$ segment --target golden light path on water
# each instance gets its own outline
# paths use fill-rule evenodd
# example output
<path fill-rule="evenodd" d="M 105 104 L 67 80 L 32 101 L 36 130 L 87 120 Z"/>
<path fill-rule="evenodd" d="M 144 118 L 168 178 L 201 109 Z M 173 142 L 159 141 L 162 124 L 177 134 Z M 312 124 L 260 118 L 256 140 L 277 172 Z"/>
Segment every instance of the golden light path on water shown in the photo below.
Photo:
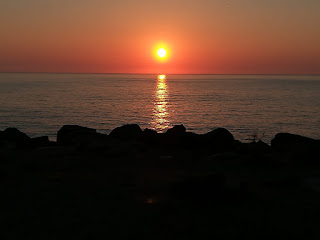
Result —
<path fill-rule="evenodd" d="M 168 119 L 169 115 L 168 110 L 168 94 L 166 82 L 166 75 L 158 75 L 156 92 L 155 93 L 154 105 L 153 114 L 151 125 L 151 128 L 157 131 L 158 132 L 163 132 L 167 129 L 169 128 L 170 123 Z"/>

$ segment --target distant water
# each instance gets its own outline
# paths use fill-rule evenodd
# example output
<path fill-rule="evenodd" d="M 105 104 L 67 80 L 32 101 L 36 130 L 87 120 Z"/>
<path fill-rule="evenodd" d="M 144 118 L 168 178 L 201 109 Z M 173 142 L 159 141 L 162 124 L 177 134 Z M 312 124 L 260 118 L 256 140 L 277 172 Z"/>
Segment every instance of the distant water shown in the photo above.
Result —
<path fill-rule="evenodd" d="M 290 132 L 320 139 L 320 76 L 284 75 L 169 75 L 165 76 L 126 74 L 11 74 L 1 73 L 0 78 L 0 130 L 10 127 L 16 127 L 31 136 L 49 135 L 51 139 L 56 139 L 56 132 L 65 124 L 76 124 L 93 128 L 103 133 L 108 133 L 116 127 L 129 123 L 137 123 L 143 128 L 153 128 L 160 132 L 176 124 L 183 123 L 188 131 L 199 133 L 207 132 L 217 127 L 224 127 L 231 131 L 237 139 L 244 140 L 256 134 L 265 141 L 270 142 L 276 132 Z"/>

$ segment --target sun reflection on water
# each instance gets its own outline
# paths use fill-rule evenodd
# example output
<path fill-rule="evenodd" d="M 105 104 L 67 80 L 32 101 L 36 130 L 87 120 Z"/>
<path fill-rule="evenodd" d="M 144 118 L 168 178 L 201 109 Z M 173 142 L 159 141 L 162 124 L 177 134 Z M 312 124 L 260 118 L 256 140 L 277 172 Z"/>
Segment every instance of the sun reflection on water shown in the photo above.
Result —
<path fill-rule="evenodd" d="M 168 94 L 166 82 L 166 75 L 158 75 L 157 86 L 154 103 L 153 115 L 151 124 L 151 128 L 157 131 L 158 132 L 163 132 L 167 129 L 169 128 L 170 123 L 168 119 L 169 114 L 168 113 Z"/>

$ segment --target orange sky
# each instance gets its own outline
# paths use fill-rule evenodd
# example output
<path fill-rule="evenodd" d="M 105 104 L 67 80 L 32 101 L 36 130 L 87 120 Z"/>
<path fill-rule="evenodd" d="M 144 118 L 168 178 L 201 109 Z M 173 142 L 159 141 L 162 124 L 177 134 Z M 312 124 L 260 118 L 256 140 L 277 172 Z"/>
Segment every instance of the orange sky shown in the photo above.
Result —
<path fill-rule="evenodd" d="M 320 0 L 303 1 L 299 0 L 196 0 L 164 0 L 160 1 L 152 0 L 139 1 L 127 0 L 57 0 L 53 1 L 35 0 L 11 0 L 0 2 L 0 72 L 90 72 L 135 73 L 195 73 L 232 74 L 236 73 L 251 74 L 261 73 L 266 74 L 288 73 L 295 74 L 320 74 Z M 167 62 L 158 62 L 154 56 L 154 47 L 163 42 L 168 48 L 169 57 Z"/>

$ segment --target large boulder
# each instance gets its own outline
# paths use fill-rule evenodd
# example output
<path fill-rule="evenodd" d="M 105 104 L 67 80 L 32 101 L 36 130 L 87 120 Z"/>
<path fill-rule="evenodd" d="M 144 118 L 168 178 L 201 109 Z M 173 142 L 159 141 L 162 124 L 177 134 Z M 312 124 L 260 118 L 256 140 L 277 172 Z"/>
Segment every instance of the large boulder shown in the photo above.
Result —
<path fill-rule="evenodd" d="M 203 135 L 198 134 L 191 132 L 186 132 L 183 137 L 181 141 L 183 147 L 187 149 L 199 149 L 203 147 Z"/>
<path fill-rule="evenodd" d="M 95 129 L 80 126 L 76 125 L 65 125 L 58 131 L 57 136 L 57 143 L 63 145 L 69 145 L 86 143 L 90 141 L 94 136 L 98 135 L 98 134 Z"/>
<path fill-rule="evenodd" d="M 320 141 L 306 137 L 294 134 L 286 133 L 277 133 L 275 137 L 271 142 L 271 145 L 274 150 L 278 151 L 295 152 L 300 151 L 300 152 L 313 150 L 317 150 L 320 145 Z"/>
<path fill-rule="evenodd" d="M 144 129 L 141 136 L 143 141 L 146 143 L 151 144 L 156 142 L 158 135 L 158 133 L 154 130 L 146 128 L 147 129 Z"/>
<path fill-rule="evenodd" d="M 15 128 L 8 128 L 3 131 L 3 136 L 5 140 L 13 141 L 16 142 L 21 142 L 26 141 L 31 138 L 24 133 Z"/>
<path fill-rule="evenodd" d="M 15 128 L 8 128 L 1 132 L 0 135 L 0 142 L 10 142 L 16 144 L 16 146 L 20 147 L 23 146 L 29 142 L 30 137 L 28 136 L 24 133 Z"/>
<path fill-rule="evenodd" d="M 183 124 L 179 124 L 181 125 L 176 125 L 172 128 L 167 130 L 166 133 L 166 135 L 173 136 L 183 136 L 185 134 L 186 130 L 186 129 Z"/>
<path fill-rule="evenodd" d="M 232 150 L 234 148 L 235 140 L 233 136 L 227 129 L 223 128 L 217 128 L 209 132 L 204 135 L 206 144 L 210 146 L 214 151 L 215 152 L 220 152 Z"/>
<path fill-rule="evenodd" d="M 123 140 L 129 140 L 136 139 L 140 137 L 142 133 L 142 131 L 139 125 L 135 124 L 128 124 L 120 127 L 118 127 L 111 131 L 112 132 L 108 135 L 111 137 L 116 138 Z"/>
<path fill-rule="evenodd" d="M 179 149 L 176 147 L 183 147 L 183 144 L 184 138 L 186 134 L 186 129 L 182 124 L 180 125 L 176 125 L 169 129 L 164 133 L 159 133 L 158 136 L 159 144 L 164 145 L 165 145 L 165 148 L 173 148 L 170 150 L 175 151 Z"/>

